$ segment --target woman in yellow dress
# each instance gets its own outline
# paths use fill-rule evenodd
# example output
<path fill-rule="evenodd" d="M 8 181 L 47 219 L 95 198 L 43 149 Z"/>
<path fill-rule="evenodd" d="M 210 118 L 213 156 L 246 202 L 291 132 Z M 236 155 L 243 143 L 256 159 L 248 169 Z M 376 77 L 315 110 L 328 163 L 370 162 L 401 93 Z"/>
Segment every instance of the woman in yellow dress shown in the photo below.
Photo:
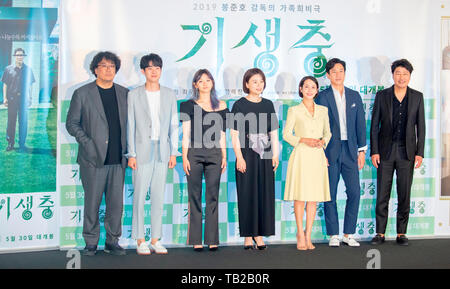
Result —
<path fill-rule="evenodd" d="M 318 82 L 314 77 L 308 76 L 300 80 L 299 89 L 299 94 L 303 99 L 300 104 L 289 108 L 286 121 L 285 127 L 283 131 L 283 139 L 294 147 L 289 159 L 286 177 L 284 200 L 289 201 L 294 201 L 294 210 L 297 226 L 297 249 L 300 250 L 314 249 L 311 239 L 312 228 L 316 212 L 317 202 L 331 201 L 329 188 L 328 169 L 328 164 L 324 150 L 331 137 L 327 107 L 315 104 L 314 99 L 318 93 Z M 303 218 L 305 207 L 306 202 L 306 231 L 303 230 Z"/>

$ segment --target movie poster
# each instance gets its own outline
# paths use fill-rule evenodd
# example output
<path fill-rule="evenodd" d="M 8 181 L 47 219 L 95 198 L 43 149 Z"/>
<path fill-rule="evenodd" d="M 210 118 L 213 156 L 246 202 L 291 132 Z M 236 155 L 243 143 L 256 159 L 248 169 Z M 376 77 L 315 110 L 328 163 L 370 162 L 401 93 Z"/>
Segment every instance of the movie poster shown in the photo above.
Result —
<path fill-rule="evenodd" d="M 0 173 L 1 184 L 0 189 L 0 249 L 46 246 L 57 242 L 56 229 L 58 224 L 56 215 L 56 149 L 58 56 L 59 34 L 57 29 L 58 1 L 0 1 L 0 153 L 0 162 L 2 166 Z"/>

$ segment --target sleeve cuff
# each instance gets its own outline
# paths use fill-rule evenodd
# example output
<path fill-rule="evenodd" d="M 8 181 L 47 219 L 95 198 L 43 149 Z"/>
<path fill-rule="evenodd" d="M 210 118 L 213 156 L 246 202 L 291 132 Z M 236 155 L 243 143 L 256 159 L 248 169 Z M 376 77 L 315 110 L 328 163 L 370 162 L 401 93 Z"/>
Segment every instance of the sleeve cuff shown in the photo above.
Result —
<path fill-rule="evenodd" d="M 128 153 L 123 155 L 127 158 L 136 158 L 136 154 L 134 153 Z"/>
<path fill-rule="evenodd" d="M 365 152 L 366 152 L 368 148 L 367 144 L 366 146 L 359 148 L 358 147 L 358 152 L 364 151 Z"/>

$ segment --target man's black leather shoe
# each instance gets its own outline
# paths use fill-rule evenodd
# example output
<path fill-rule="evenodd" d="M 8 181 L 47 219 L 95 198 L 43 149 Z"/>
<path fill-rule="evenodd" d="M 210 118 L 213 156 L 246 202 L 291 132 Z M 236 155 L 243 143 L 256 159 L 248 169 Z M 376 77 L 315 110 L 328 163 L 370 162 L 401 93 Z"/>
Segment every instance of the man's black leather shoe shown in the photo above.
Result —
<path fill-rule="evenodd" d="M 126 255 L 126 251 L 117 243 L 115 244 L 111 244 L 105 243 L 104 252 L 110 254 L 119 256 L 124 255 Z"/>
<path fill-rule="evenodd" d="M 96 254 L 97 250 L 97 246 L 93 245 L 88 245 L 83 249 L 82 254 L 85 256 L 94 256 Z"/>
<path fill-rule="evenodd" d="M 400 235 L 400 236 L 396 238 L 396 241 L 398 245 L 404 246 L 408 246 L 408 237 L 407 239 L 406 235 Z"/>
<path fill-rule="evenodd" d="M 371 241 L 371 244 L 374 245 L 379 245 L 385 242 L 385 237 L 380 235 L 381 234 L 377 234 Z"/>

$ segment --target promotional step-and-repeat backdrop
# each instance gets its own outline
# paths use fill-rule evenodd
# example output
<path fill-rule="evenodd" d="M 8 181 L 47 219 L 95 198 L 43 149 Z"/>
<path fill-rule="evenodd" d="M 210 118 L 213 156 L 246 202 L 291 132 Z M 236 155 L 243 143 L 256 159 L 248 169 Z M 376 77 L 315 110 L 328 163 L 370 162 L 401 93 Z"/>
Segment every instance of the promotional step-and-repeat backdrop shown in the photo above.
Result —
<path fill-rule="evenodd" d="M 58 25 L 58 1 L 45 0 L 41 1 L 13 0 L 9 1 L 0 1 L 0 153 L 0 252 L 28 248 L 38 249 L 58 246 L 59 207 L 56 184 L 57 164 L 56 158 L 57 144 L 57 96 L 59 40 Z M 21 77 L 18 71 L 22 71 L 23 85 L 18 85 Z"/>
<path fill-rule="evenodd" d="M 446 24 L 444 15 L 450 15 L 450 1 L 389 0 L 252 1 L 201 0 L 156 2 L 141 0 L 122 1 L 118 0 L 61 0 L 59 7 L 59 95 L 57 103 L 57 156 L 56 169 L 49 164 L 34 165 L 40 172 L 25 172 L 27 178 L 33 179 L 33 173 L 56 181 L 56 193 L 30 194 L 23 192 L 8 191 L 0 194 L 0 248 L 23 248 L 37 245 L 34 231 L 48 229 L 61 248 L 82 247 L 83 201 L 84 195 L 76 162 L 77 144 L 65 129 L 65 121 L 73 90 L 95 79 L 89 70 L 89 65 L 95 53 L 105 50 L 113 51 L 122 59 L 122 65 L 114 81 L 131 89 L 145 82 L 139 68 L 140 57 L 151 52 L 159 54 L 163 60 L 161 84 L 175 89 L 179 102 L 190 98 L 192 77 L 197 69 L 206 68 L 213 73 L 220 98 L 226 101 L 230 109 L 235 101 L 244 95 L 242 88 L 242 77 L 247 68 L 258 67 L 266 73 L 267 83 L 263 96 L 273 101 L 282 129 L 284 125 L 288 108 L 299 103 L 298 83 L 303 76 L 312 75 L 318 78 L 321 91 L 330 85 L 324 73 L 326 60 L 336 56 L 347 62 L 345 85 L 360 93 L 364 103 L 368 128 L 370 127 L 372 106 L 376 92 L 393 84 L 390 65 L 395 59 L 406 58 L 414 65 L 410 86 L 424 93 L 427 131 L 425 159 L 421 168 L 414 171 L 408 236 L 421 236 L 450 235 L 449 201 L 441 187 L 441 162 L 446 163 L 446 145 L 441 143 L 441 109 L 445 108 L 445 97 L 439 82 L 444 72 L 442 61 L 449 31 L 442 29 Z M 162 243 L 169 245 L 186 245 L 188 208 L 187 184 L 180 157 L 176 167 L 169 170 L 165 194 Z M 243 242 L 239 235 L 235 174 L 235 157 L 228 132 L 228 170 L 222 175 L 219 200 L 220 242 L 230 244 Z M 284 183 L 291 146 L 282 140 L 280 132 L 281 148 L 280 165 L 276 173 L 276 235 L 268 238 L 268 242 L 295 241 L 296 227 L 292 202 L 283 201 Z M 376 172 L 367 153 L 366 164 L 360 173 L 361 185 L 361 200 L 356 236 L 364 240 L 375 234 Z M 127 169 L 124 193 L 123 233 L 120 244 L 134 246 L 135 241 L 131 239 L 131 227 L 133 191 L 131 171 Z M 326 237 L 323 204 L 319 204 L 313 231 L 314 240 L 322 240 Z M 394 181 L 387 234 L 394 237 L 397 201 Z M 339 218 L 343 221 L 346 195 L 344 183 L 340 181 L 338 197 Z M 146 237 L 151 238 L 149 195 L 148 197 L 146 223 Z M 20 216 L 28 209 L 32 214 L 36 224 Z M 33 236 L 29 241 L 11 241 L 12 237 L 19 238 L 23 236 Z M 106 207 L 102 204 L 100 218 L 102 224 Z M 100 246 L 107 235 L 102 227 Z M 0 111 L 6 125 L 6 107 Z M 3 180 L 16 178 L 9 173 Z M 4 65 L 14 57 L 7 56 Z M 11 56 L 14 48 L 6 51 Z M 2 149 L 0 155 L 9 153 Z M 38 220 L 37 214 L 44 216 Z"/>

